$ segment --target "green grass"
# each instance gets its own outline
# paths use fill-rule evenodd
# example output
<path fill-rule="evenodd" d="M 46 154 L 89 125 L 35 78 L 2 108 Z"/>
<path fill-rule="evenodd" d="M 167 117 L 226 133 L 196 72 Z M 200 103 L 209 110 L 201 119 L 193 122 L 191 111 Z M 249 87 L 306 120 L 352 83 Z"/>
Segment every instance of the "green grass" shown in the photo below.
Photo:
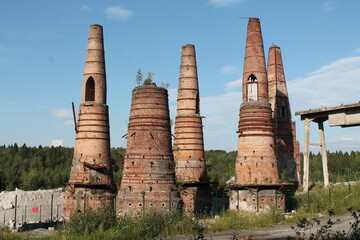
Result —
<path fill-rule="evenodd" d="M 230 230 L 235 229 L 245 229 L 269 226 L 272 226 L 278 224 L 291 224 L 296 223 L 302 219 L 308 217 L 313 217 L 319 214 L 327 215 L 330 210 L 337 215 L 348 213 L 348 208 L 356 209 L 360 209 L 360 203 L 359 199 L 360 193 L 360 182 L 349 187 L 349 185 L 333 185 L 328 189 L 324 189 L 323 185 L 319 184 L 315 185 L 309 192 L 309 194 L 299 192 L 303 190 L 301 188 L 295 196 L 296 212 L 291 214 L 291 218 L 285 220 L 285 214 L 280 212 L 275 209 L 271 209 L 270 213 L 257 215 L 256 214 L 246 215 L 241 215 L 236 213 L 224 212 L 220 214 L 218 218 L 208 221 L 206 232 L 210 233 Z"/>
<path fill-rule="evenodd" d="M 360 203 L 359 199 L 360 193 L 360 183 L 357 183 L 351 186 L 342 184 L 334 185 L 327 189 L 323 189 L 323 185 L 319 184 L 317 185 L 307 193 L 301 193 L 296 195 L 296 199 L 298 207 L 296 209 L 300 214 L 305 213 L 311 215 L 321 213 L 326 214 L 328 210 L 332 210 L 336 215 L 347 213 L 348 211 L 347 209 L 351 207 L 354 209 L 360 209 Z"/>
<path fill-rule="evenodd" d="M 147 211 L 135 216 L 127 216 L 116 219 L 114 213 L 108 209 L 104 209 L 96 213 L 79 214 L 71 217 L 70 221 L 63 230 L 59 231 L 57 235 L 52 239 L 76 239 L 80 240 L 85 239 L 115 239 L 119 240 L 124 239 L 151 239 L 164 236 L 184 235 L 197 233 L 201 227 L 198 221 L 188 216 L 183 215 L 175 211 L 171 212 L 155 211 Z"/>
<path fill-rule="evenodd" d="M 223 212 L 215 218 L 208 217 L 196 218 L 184 215 L 176 211 L 171 212 L 151 211 L 147 211 L 135 216 L 128 216 L 117 218 L 112 210 L 104 207 L 97 212 L 89 212 L 85 214 L 74 215 L 63 229 L 59 229 L 55 236 L 42 238 L 40 239 L 50 239 L 61 240 L 72 239 L 76 240 L 101 239 L 153 239 L 167 236 L 184 235 L 191 235 L 198 236 L 203 234 L 203 232 L 211 233 L 231 230 L 236 229 L 246 229 L 269 226 L 280 224 L 292 224 L 297 222 L 305 217 L 316 216 L 320 213 L 326 215 L 330 209 L 337 215 L 347 213 L 349 208 L 356 209 L 360 209 L 360 202 L 358 198 L 360 195 L 360 182 L 350 187 L 347 185 L 335 185 L 330 187 L 330 189 L 324 189 L 322 185 L 317 185 L 310 190 L 309 194 L 299 193 L 295 194 L 296 209 L 296 213 L 292 213 L 292 219 L 285 219 L 285 214 L 272 207 L 268 214 L 256 214 L 244 215 L 236 213 L 227 212 Z M 0 239 L 8 239 L 13 240 L 24 239 L 5 230 L 0 230 Z"/>

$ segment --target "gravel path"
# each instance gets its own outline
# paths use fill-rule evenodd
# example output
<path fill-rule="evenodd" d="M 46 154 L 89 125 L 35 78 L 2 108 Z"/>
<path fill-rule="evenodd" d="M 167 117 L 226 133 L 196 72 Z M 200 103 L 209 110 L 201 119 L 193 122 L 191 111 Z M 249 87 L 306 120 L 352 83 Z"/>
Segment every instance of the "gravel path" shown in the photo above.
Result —
<path fill-rule="evenodd" d="M 271 240 L 283 240 L 289 237 L 296 238 L 295 230 L 291 229 L 291 225 L 283 225 L 281 226 L 277 226 L 262 228 L 247 230 L 234 230 L 225 232 L 210 234 L 205 234 L 204 240 L 236 240 L 249 239 L 258 240 L 262 239 Z M 350 228 L 350 222 L 354 222 L 354 218 L 349 214 L 337 216 L 332 216 L 331 220 L 335 222 L 336 220 L 336 224 L 331 228 L 332 232 L 345 230 L 347 232 Z M 182 236 L 180 237 L 172 237 L 162 238 L 162 240 L 191 240 L 198 239 L 193 236 Z M 320 225 L 322 225 L 328 221 L 329 217 L 324 217 L 321 221 Z M 310 230 L 313 232 L 317 232 L 315 231 L 319 228 L 315 226 Z M 306 237 L 309 237 L 309 231 L 306 231 Z M 296 224 L 292 224 L 293 226 Z"/>

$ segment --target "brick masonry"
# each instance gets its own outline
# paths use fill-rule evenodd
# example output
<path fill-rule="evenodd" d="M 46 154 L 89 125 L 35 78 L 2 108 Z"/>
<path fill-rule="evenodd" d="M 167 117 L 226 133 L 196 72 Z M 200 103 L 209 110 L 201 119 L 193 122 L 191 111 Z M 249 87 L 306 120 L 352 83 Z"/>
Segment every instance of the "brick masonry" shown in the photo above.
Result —
<path fill-rule="evenodd" d="M 109 124 L 108 107 L 106 104 L 106 79 L 104 53 L 103 34 L 102 26 L 98 25 L 91 25 L 90 28 L 82 88 L 82 102 L 79 108 L 78 120 L 76 128 L 76 136 L 73 160 L 68 185 L 65 193 L 64 212 L 67 217 L 77 212 L 81 212 L 91 210 L 95 210 L 102 206 L 113 206 L 116 189 L 112 173 L 110 150 L 110 141 Z"/>
<path fill-rule="evenodd" d="M 133 89 L 131 106 L 127 137 L 127 147 L 124 162 L 123 175 L 117 198 L 116 206 L 117 214 L 122 215 L 137 213 L 148 209 L 165 210 L 169 210 L 181 208 L 182 202 L 176 185 L 175 176 L 175 165 L 172 151 L 170 123 L 168 101 L 168 93 L 166 89 L 157 86 L 153 83 L 140 86 Z"/>
<path fill-rule="evenodd" d="M 179 183 L 183 184 L 181 194 L 184 204 L 184 211 L 190 213 L 203 213 L 211 209 L 211 193 L 209 183 L 207 182 L 206 165 L 204 151 L 203 132 L 202 117 L 200 114 L 200 101 L 198 80 L 196 59 L 195 46 L 190 44 L 182 46 L 179 82 L 178 88 L 177 109 L 177 114 L 175 120 L 174 155 L 176 166 L 176 176 Z"/>

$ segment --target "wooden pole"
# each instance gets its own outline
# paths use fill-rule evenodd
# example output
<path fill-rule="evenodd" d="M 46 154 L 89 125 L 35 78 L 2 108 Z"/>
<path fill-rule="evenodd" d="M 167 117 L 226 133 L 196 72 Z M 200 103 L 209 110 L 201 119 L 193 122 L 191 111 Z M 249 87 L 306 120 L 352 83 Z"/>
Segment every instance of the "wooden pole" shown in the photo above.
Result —
<path fill-rule="evenodd" d="M 327 153 L 326 151 L 325 138 L 323 122 L 318 122 L 319 134 L 321 148 L 322 162 L 323 168 L 324 182 L 324 186 L 325 188 L 329 187 L 329 181 L 328 164 Z"/>
<path fill-rule="evenodd" d="M 305 120 L 305 124 L 304 147 L 304 167 L 303 186 L 303 192 L 308 192 L 309 182 L 309 153 L 310 135 L 310 119 L 306 118 Z"/>
<path fill-rule="evenodd" d="M 72 102 L 72 106 L 73 116 L 74 124 L 75 132 L 77 133 L 78 132 L 77 127 L 76 116 L 75 111 L 74 102 Z"/>

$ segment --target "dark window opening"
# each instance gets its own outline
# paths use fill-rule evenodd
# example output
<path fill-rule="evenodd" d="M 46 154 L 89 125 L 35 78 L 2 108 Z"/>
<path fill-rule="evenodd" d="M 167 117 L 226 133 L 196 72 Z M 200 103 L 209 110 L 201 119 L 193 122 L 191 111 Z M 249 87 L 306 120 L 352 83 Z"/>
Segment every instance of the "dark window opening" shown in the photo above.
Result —
<path fill-rule="evenodd" d="M 94 101 L 95 99 L 95 84 L 94 80 L 91 76 L 87 79 L 86 86 L 85 97 L 85 101 Z"/>
<path fill-rule="evenodd" d="M 197 91 L 196 98 L 196 112 L 194 113 L 199 114 L 200 112 L 200 103 L 199 94 Z"/>
<path fill-rule="evenodd" d="M 282 110 L 281 115 L 282 118 L 286 118 L 286 110 L 285 106 L 282 106 Z"/>

